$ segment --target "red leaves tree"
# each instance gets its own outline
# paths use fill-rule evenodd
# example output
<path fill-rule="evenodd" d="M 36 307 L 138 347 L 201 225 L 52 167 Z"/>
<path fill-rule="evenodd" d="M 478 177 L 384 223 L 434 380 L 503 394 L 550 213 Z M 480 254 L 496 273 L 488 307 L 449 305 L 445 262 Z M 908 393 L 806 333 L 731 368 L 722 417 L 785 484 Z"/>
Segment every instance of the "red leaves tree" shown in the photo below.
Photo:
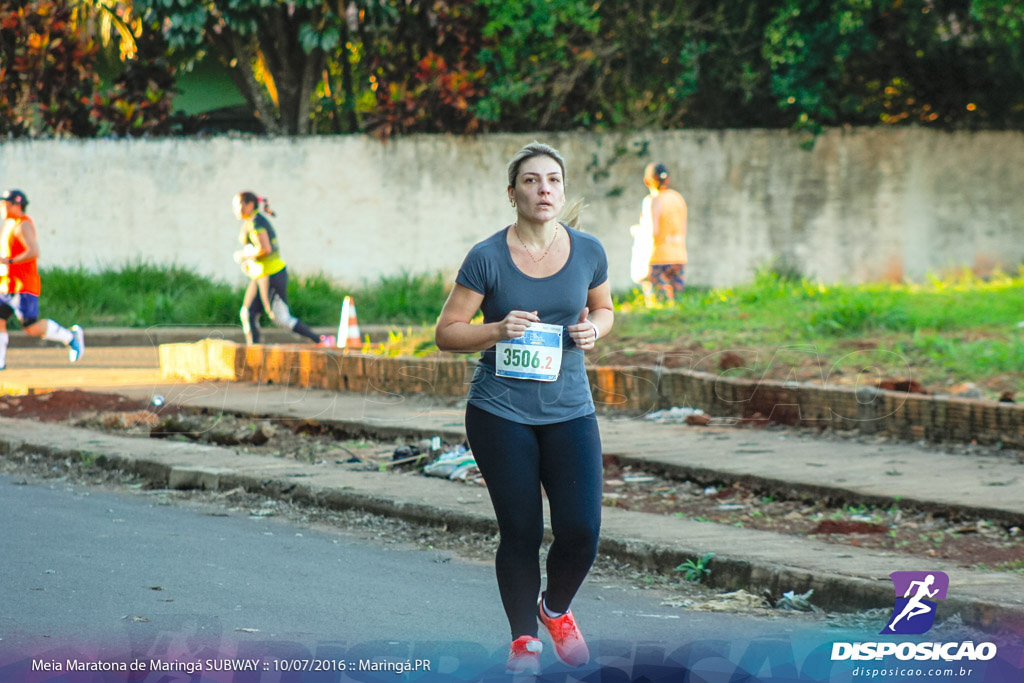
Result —
<path fill-rule="evenodd" d="M 97 81 L 92 69 L 97 47 L 77 34 L 71 23 L 71 9 L 63 2 L 48 0 L 37 0 L 29 2 L 0 2 L 0 134 L 20 136 L 48 134 L 65 135 L 89 135 L 93 129 L 90 120 L 92 98 Z"/>
<path fill-rule="evenodd" d="M 74 22 L 74 7 L 64 0 L 0 0 L 0 136 L 92 136 L 98 134 L 137 135 L 158 130 L 165 126 L 170 110 L 170 69 L 155 62 L 130 62 L 110 88 L 102 89 L 95 68 L 99 45 Z"/>

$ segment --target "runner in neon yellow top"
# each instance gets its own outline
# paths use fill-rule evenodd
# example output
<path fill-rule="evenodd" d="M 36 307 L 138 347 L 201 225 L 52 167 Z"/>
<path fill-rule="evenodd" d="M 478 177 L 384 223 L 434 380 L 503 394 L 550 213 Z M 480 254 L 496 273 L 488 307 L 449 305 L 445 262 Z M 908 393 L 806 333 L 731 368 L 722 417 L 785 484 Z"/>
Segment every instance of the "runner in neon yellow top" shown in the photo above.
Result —
<path fill-rule="evenodd" d="M 249 192 L 241 192 L 234 197 L 233 206 L 236 217 L 243 221 L 239 238 L 244 247 L 233 255 L 250 279 L 240 312 L 241 321 L 247 344 L 255 344 L 260 342 L 259 318 L 264 311 L 268 313 L 275 325 L 295 332 L 320 345 L 331 346 L 333 341 L 328 337 L 316 334 L 303 322 L 291 314 L 287 301 L 288 277 L 286 264 L 280 256 L 276 233 L 264 213 L 274 216 L 266 199 Z M 263 213 L 258 208 L 261 200 L 263 204 Z"/>
<path fill-rule="evenodd" d="M 276 233 L 267 218 L 257 210 L 244 219 L 240 239 L 244 246 L 250 246 L 262 254 L 248 261 L 247 273 L 251 278 L 262 277 L 268 278 L 284 269 L 286 265 L 280 255 Z M 270 250 L 267 254 L 259 251 L 264 243 L 269 243 Z"/>

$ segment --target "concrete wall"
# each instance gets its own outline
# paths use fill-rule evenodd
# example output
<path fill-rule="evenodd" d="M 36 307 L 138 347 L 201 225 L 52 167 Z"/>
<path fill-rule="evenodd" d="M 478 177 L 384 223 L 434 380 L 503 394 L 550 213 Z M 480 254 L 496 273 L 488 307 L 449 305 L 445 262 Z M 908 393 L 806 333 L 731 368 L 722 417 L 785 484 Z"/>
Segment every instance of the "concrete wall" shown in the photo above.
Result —
<path fill-rule="evenodd" d="M 283 254 L 294 276 L 321 271 L 344 283 L 405 271 L 455 271 L 470 246 L 512 220 L 505 193 L 507 160 L 531 135 L 493 135 L 474 138 L 419 136 L 383 143 L 362 136 L 291 139 L 244 138 L 4 142 L 0 147 L 0 185 L 26 190 L 40 231 L 44 265 L 118 265 L 129 259 L 182 264 L 234 282 L 243 279 L 231 259 L 238 230 L 229 205 L 233 193 L 249 188 L 272 198 Z M 636 222 L 644 191 L 641 169 L 652 160 L 665 162 L 690 208 L 688 281 L 699 284 L 726 285 L 748 280 L 756 267 L 777 258 L 822 281 L 861 281 L 905 275 L 915 277 L 957 265 L 1014 268 L 1024 260 L 1024 134 L 1018 132 L 940 133 L 910 128 L 833 130 L 820 137 L 811 152 L 800 149 L 801 136 L 782 131 L 686 131 L 625 134 L 562 134 L 542 136 L 566 154 L 569 198 L 585 197 L 584 227 L 602 239 L 609 253 L 613 287 L 628 287 L 629 226 Z"/>

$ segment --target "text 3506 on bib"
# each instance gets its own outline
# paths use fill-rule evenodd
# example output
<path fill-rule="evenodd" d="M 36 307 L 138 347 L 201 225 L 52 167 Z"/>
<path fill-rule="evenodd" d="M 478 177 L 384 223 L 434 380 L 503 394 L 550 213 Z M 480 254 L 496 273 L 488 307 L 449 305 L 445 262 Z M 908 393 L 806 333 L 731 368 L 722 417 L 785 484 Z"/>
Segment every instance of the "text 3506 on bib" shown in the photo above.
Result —
<path fill-rule="evenodd" d="M 562 326 L 538 323 L 534 323 L 527 329 L 522 337 L 499 342 L 496 346 L 495 368 L 497 376 L 518 379 L 544 381 L 555 381 L 559 374 L 562 357 Z"/>

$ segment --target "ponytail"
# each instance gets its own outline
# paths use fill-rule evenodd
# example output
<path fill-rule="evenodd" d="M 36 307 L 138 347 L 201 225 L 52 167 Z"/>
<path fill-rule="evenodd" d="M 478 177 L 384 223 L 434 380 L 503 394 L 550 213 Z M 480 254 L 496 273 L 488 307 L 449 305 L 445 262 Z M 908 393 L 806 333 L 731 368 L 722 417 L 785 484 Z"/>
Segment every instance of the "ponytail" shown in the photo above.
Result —
<path fill-rule="evenodd" d="M 653 171 L 657 180 L 658 188 L 661 189 L 667 185 L 669 177 L 669 173 L 667 168 L 663 163 L 658 163 L 654 166 Z"/>
<path fill-rule="evenodd" d="M 262 205 L 261 211 L 266 214 L 270 216 L 276 216 L 276 213 L 270 208 L 269 201 L 268 197 L 257 197 Z"/>
<path fill-rule="evenodd" d="M 270 207 L 268 197 L 259 196 L 250 191 L 244 191 L 237 194 L 243 204 L 253 204 L 255 208 L 270 216 L 276 216 L 276 214 Z"/>
<path fill-rule="evenodd" d="M 563 223 L 570 227 L 578 230 L 582 230 L 581 223 L 581 213 L 584 206 L 584 200 L 581 198 L 576 200 L 563 211 L 562 218 Z"/>

